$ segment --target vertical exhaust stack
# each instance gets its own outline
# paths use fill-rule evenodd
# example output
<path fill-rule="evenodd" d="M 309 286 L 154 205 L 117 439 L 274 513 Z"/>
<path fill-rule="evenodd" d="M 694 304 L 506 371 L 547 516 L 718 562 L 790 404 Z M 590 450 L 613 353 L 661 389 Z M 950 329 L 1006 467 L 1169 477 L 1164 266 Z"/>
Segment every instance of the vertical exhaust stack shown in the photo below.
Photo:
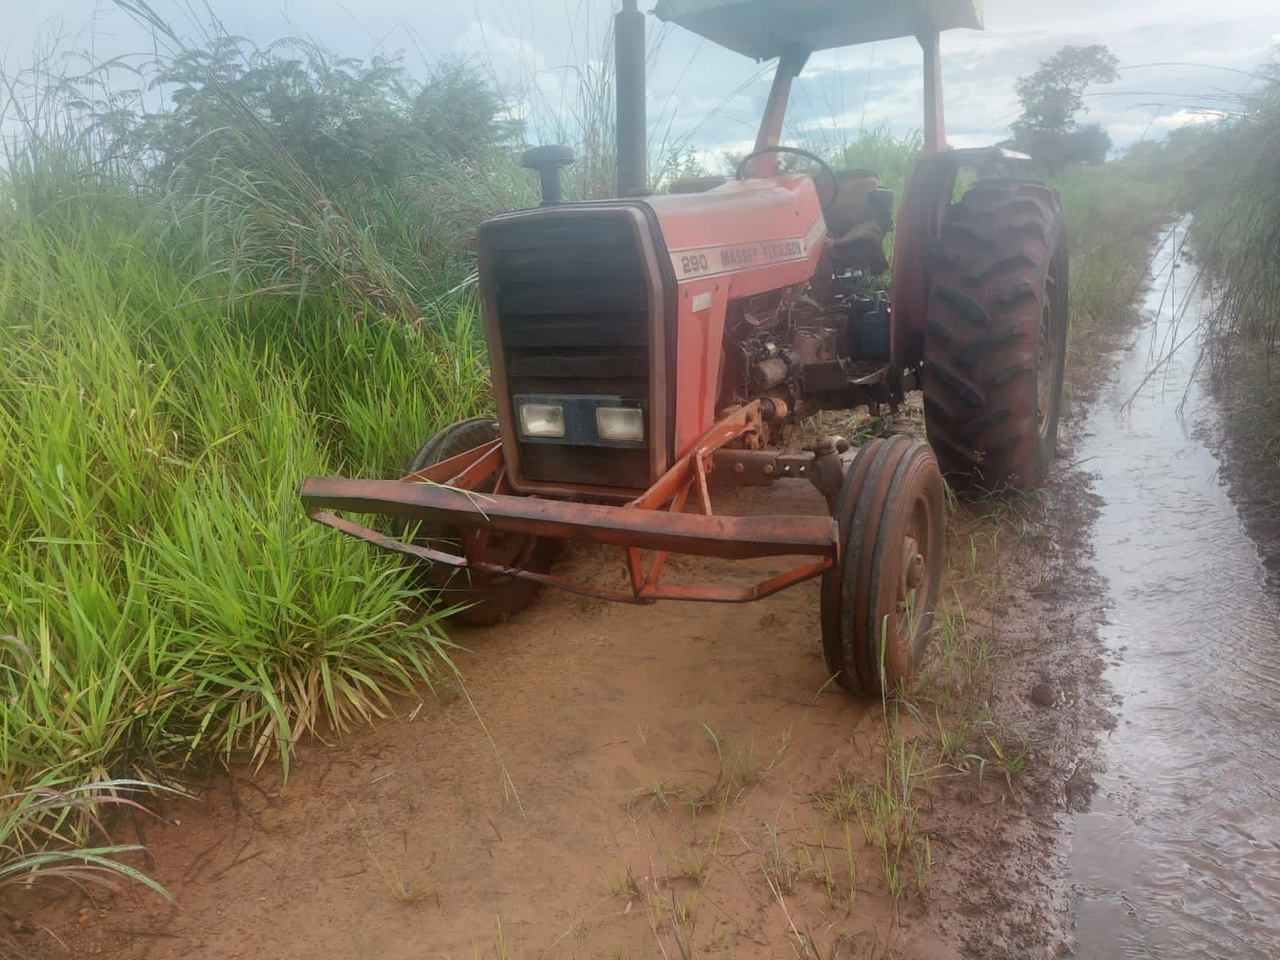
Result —
<path fill-rule="evenodd" d="M 647 136 L 645 75 L 646 61 L 644 16 L 637 7 L 637 0 L 623 0 L 622 10 L 616 15 L 615 25 L 617 180 L 617 194 L 622 197 L 645 193 L 648 187 L 647 164 Z"/>

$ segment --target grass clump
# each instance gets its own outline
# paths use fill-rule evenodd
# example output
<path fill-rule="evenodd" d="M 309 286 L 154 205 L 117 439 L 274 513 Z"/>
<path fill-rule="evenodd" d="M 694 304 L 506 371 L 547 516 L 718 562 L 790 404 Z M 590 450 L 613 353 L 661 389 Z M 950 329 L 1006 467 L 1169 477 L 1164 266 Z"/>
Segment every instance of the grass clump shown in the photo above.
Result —
<path fill-rule="evenodd" d="M 1060 194 L 1067 223 L 1071 257 L 1070 298 L 1066 384 L 1068 399 L 1074 394 L 1076 385 L 1089 382 L 1091 371 L 1108 347 L 1109 335 L 1122 329 L 1133 316 L 1133 306 L 1146 283 L 1152 239 L 1159 227 L 1169 219 L 1178 204 L 1176 177 L 1164 171 L 1156 175 L 1146 166 L 1122 160 L 1098 167 L 1081 166 L 1064 172 L 1053 184 Z"/>
<path fill-rule="evenodd" d="M 1199 254 L 1222 285 L 1222 304 L 1214 320 L 1218 364 L 1228 363 L 1240 353 L 1260 349 L 1274 353 L 1280 334 L 1280 273 L 1276 268 L 1276 254 L 1280 247 L 1280 170 L 1274 159 L 1280 147 L 1280 62 L 1266 70 L 1262 87 L 1244 103 L 1242 115 L 1203 140 L 1192 168 L 1192 203 L 1196 216 L 1193 232 Z"/>
<path fill-rule="evenodd" d="M 424 339 L 411 328 L 350 318 L 337 295 L 305 302 L 267 294 L 233 300 L 156 254 L 155 207 L 90 170 L 66 170 L 67 156 L 30 153 L 0 183 L 0 413 L 0 461 L 6 465 L 0 517 L 0 696 L 0 777 L 19 791 L 0 801 L 0 817 L 24 789 L 59 790 L 123 775 L 155 776 L 204 752 L 260 763 L 277 752 L 285 760 L 298 737 L 333 727 L 341 730 L 390 711 L 389 692 L 435 681 L 448 667 L 448 647 L 433 618 L 422 619 L 402 564 L 311 525 L 295 498 L 302 476 L 346 472 L 385 475 L 430 429 L 477 409 L 484 387 L 467 325 Z M 35 839 L 30 821 L 7 819 L 4 844 L 25 849 Z"/>
<path fill-rule="evenodd" d="M 417 85 L 392 61 L 344 62 L 302 41 L 259 50 L 216 31 L 194 43 L 182 39 L 145 4 L 120 3 L 154 30 L 158 57 L 141 71 L 143 90 L 110 90 L 110 63 L 58 74 L 54 64 L 4 77 L 4 117 L 22 128 L 0 162 L 0 698 L 0 870 L 32 860 L 45 846 L 100 849 L 108 791 L 76 792 L 81 784 L 165 780 L 197 758 L 287 765 L 299 737 L 344 730 L 390 713 L 393 695 L 435 683 L 452 670 L 447 640 L 402 563 L 310 523 L 295 495 L 300 479 L 311 474 L 395 475 L 416 445 L 444 424 L 482 412 L 489 402 L 488 378 L 469 291 L 469 232 L 485 214 L 516 203 L 527 179 L 510 176 L 499 98 L 468 86 L 462 66 L 446 64 Z M 165 109 L 147 109 L 149 82 L 170 93 Z M 25 798 L 75 796 L 56 813 Z"/>
<path fill-rule="evenodd" d="M 55 877 L 79 884 L 110 885 L 114 880 L 125 879 L 137 882 L 165 897 L 169 894 L 156 881 L 134 867 L 116 858 L 140 851 L 141 847 L 125 843 L 87 847 L 76 841 L 83 835 L 83 823 L 89 823 L 99 835 L 106 834 L 98 817 L 103 811 L 144 810 L 133 797 L 165 789 L 148 782 L 121 779 L 87 784 L 61 791 L 46 787 L 36 787 L 0 794 L 0 890 L 29 881 L 32 876 Z M 1 936 L 0 945 L 16 946 Z"/>
<path fill-rule="evenodd" d="M 1274 62 L 1263 70 L 1258 87 L 1234 120 L 1202 136 L 1183 165 L 1188 175 L 1188 202 L 1194 214 L 1191 235 L 1196 251 L 1214 282 L 1215 308 L 1210 315 L 1206 341 L 1209 366 L 1231 412 L 1228 427 L 1237 447 L 1251 457 L 1257 499 L 1273 507 L 1280 492 L 1280 270 L 1276 269 L 1280 240 L 1280 166 L 1274 161 L 1280 146 L 1280 62 Z"/>

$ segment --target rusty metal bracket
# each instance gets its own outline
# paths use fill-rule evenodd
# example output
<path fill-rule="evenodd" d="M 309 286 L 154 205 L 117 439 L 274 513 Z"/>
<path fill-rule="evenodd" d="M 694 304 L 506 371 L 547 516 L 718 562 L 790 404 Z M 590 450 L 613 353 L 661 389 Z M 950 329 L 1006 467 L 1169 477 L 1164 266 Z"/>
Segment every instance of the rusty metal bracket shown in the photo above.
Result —
<path fill-rule="evenodd" d="M 336 510 L 438 521 L 460 528 L 484 527 L 531 535 L 732 560 L 785 556 L 833 556 L 836 539 L 834 519 L 827 516 L 771 516 L 737 517 L 691 514 L 536 499 L 520 496 L 486 495 L 433 484 L 330 478 L 307 478 L 301 488 L 301 498 L 310 510 Z"/>
<path fill-rule="evenodd" d="M 784 453 L 774 450 L 754 450 L 722 449 L 715 452 L 713 458 L 714 470 L 710 478 L 713 486 L 772 486 L 778 479 L 795 478 L 807 479 L 815 459 L 813 452 Z"/>
<path fill-rule="evenodd" d="M 665 600 L 741 603 L 759 600 L 820 575 L 836 563 L 834 543 L 832 555 L 795 568 L 757 583 L 742 587 L 726 587 L 695 585 L 664 585 L 642 578 L 638 584 L 633 566 L 633 590 L 631 594 L 604 590 L 565 578 L 519 568 L 477 561 L 421 545 L 405 542 L 320 509 L 313 508 L 308 511 L 310 519 L 353 537 L 387 550 L 430 562 L 492 574 L 533 581 L 592 598 L 616 602 L 644 604 Z M 768 518 L 773 519 L 814 519 L 810 518 Z"/>

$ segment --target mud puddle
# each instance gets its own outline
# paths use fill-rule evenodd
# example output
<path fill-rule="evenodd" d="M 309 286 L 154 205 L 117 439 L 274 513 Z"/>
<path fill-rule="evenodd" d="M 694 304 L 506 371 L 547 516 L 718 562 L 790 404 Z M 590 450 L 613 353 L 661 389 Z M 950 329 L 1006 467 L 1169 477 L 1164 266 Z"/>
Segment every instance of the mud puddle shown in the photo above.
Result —
<path fill-rule="evenodd" d="M 1076 454 L 1095 475 L 1095 492 L 1103 502 L 1094 533 L 1095 567 L 1105 581 L 1111 607 L 1101 633 L 1108 659 L 1106 677 L 1116 692 L 1118 726 L 1102 748 L 1106 766 L 1090 811 L 1076 815 L 1072 875 L 1076 898 L 1076 955 L 1085 958 L 1274 958 L 1280 953 L 1280 616 L 1257 553 L 1219 479 L 1220 464 L 1204 441 L 1219 429 L 1218 411 L 1196 375 L 1201 314 L 1208 306 L 1193 263 L 1184 255 L 1185 223 L 1163 235 L 1153 259 L 1145 322 L 1121 357 L 1117 373 L 1098 401 Z"/>

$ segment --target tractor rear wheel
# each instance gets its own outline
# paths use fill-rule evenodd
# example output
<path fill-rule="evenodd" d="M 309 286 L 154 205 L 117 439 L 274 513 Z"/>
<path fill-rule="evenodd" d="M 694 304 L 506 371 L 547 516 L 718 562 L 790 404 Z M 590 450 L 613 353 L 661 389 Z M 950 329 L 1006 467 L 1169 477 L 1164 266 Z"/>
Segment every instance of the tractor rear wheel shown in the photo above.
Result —
<path fill-rule="evenodd" d="M 934 608 L 939 596 L 945 545 L 945 492 L 935 454 L 925 444 L 901 435 L 874 441 L 861 448 L 847 472 L 834 515 L 838 525 L 842 557 L 840 564 L 824 573 L 821 590 L 822 638 L 827 667 L 840 683 L 858 696 L 879 697 L 900 687 L 915 674 L 928 639 Z"/>
<path fill-rule="evenodd" d="M 1064 223 L 1057 194 L 1047 186 L 1032 181 L 979 181 L 948 213 L 933 266 L 924 351 L 924 398 L 927 434 L 947 478 L 958 489 L 1034 488 L 1043 484 L 1055 452 L 1065 360 L 1068 313 L 1068 255 Z"/>
<path fill-rule="evenodd" d="M 533 581 L 422 562 L 420 576 L 424 585 L 439 592 L 440 605 L 460 608 L 450 618 L 470 625 L 488 626 L 525 609 L 537 594 L 540 585 Z M 406 473 L 414 473 L 499 438 L 498 422 L 482 416 L 458 422 L 436 433 L 421 446 L 406 468 Z M 556 541 L 523 534 L 492 532 L 481 557 L 487 562 L 547 573 L 556 554 Z M 399 538 L 411 533 L 413 543 L 461 555 L 461 531 L 449 524 L 409 521 L 398 517 L 392 519 L 392 531 Z M 490 484 L 477 490 L 481 494 L 493 492 Z"/>

